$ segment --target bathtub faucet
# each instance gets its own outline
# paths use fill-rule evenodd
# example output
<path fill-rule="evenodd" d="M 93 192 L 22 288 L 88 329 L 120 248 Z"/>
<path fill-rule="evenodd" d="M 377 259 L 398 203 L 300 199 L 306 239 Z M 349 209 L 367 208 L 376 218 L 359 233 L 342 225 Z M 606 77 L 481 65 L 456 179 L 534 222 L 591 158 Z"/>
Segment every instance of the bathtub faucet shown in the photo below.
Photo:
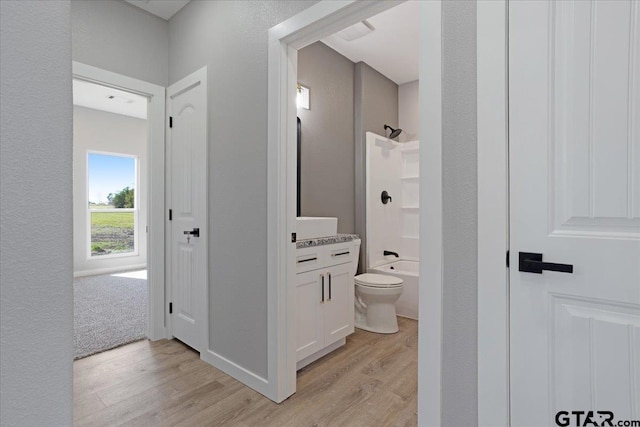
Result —
<path fill-rule="evenodd" d="M 391 255 L 396 256 L 394 257 L 399 258 L 399 254 L 396 252 L 395 252 L 384 250 L 383 254 L 384 256 Z"/>

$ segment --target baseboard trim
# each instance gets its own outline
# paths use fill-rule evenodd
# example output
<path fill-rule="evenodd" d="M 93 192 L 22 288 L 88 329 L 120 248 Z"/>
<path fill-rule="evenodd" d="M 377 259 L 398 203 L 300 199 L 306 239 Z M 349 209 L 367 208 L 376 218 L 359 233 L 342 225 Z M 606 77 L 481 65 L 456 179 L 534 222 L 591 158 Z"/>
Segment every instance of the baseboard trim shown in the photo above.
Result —
<path fill-rule="evenodd" d="M 225 358 L 210 350 L 201 352 L 201 359 L 234 378 L 247 386 L 264 395 L 267 396 L 269 395 L 268 381 L 261 377 Z"/>
<path fill-rule="evenodd" d="M 74 271 L 73 277 L 75 278 L 96 275 L 114 273 L 124 272 L 145 269 L 147 268 L 147 264 L 137 264 L 135 265 L 131 265 L 116 267 L 103 268 L 86 270 L 78 271 Z"/>

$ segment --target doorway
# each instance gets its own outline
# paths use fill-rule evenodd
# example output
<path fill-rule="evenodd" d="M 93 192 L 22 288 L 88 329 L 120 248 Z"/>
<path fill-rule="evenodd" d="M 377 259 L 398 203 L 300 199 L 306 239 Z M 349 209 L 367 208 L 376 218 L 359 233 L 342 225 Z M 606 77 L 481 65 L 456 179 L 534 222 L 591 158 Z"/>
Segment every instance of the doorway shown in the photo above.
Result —
<path fill-rule="evenodd" d="M 148 292 L 147 287 L 147 241 L 146 237 L 148 210 L 148 120 L 147 113 L 148 97 L 74 78 L 73 83 L 74 113 L 74 134 L 73 138 L 74 168 L 74 359 L 84 357 L 147 337 Z"/>
<path fill-rule="evenodd" d="M 146 133 L 141 147 L 147 158 L 148 168 L 140 168 L 140 157 L 124 149 L 84 149 L 84 170 L 75 173 L 88 178 L 84 183 L 89 183 L 92 175 L 98 178 L 106 165 L 117 165 L 125 181 L 116 183 L 113 191 L 102 190 L 100 178 L 93 181 L 94 195 L 90 196 L 89 186 L 85 186 L 82 211 L 74 214 L 84 220 L 87 232 L 77 251 L 90 260 L 126 258 L 139 256 L 141 247 L 147 246 L 147 277 L 148 285 L 143 298 L 148 301 L 148 314 L 144 320 L 145 336 L 152 340 L 166 338 L 165 316 L 164 205 L 164 183 L 165 169 L 164 134 L 165 88 L 84 64 L 73 62 L 73 78 L 81 85 L 93 85 L 106 96 L 100 102 L 116 100 L 131 107 L 131 99 L 144 99 L 146 103 Z M 106 225 L 112 228 L 112 241 L 100 235 L 100 227 Z M 134 190 L 141 180 L 146 181 L 144 200 Z M 146 222 L 140 227 L 140 212 L 143 205 L 146 212 Z M 90 143 L 98 138 L 91 135 L 91 126 L 86 135 Z M 96 115 L 101 112 L 93 108 L 83 113 Z M 137 279 L 116 277 L 119 280 L 140 280 L 140 272 Z M 141 170 L 145 170 L 143 179 L 139 177 Z M 131 264 L 132 268 L 140 268 L 139 264 Z M 91 233 L 92 219 L 95 232 Z M 87 168 L 93 164 L 92 171 Z M 115 267 L 107 265 L 106 269 Z"/>
<path fill-rule="evenodd" d="M 395 5 L 385 2 L 362 3 L 356 2 L 347 5 L 325 4 L 310 8 L 303 16 L 298 15 L 270 30 L 269 73 L 269 163 L 268 189 L 270 193 L 268 214 L 269 274 L 268 286 L 269 304 L 269 387 L 266 394 L 278 403 L 295 391 L 295 348 L 293 341 L 292 307 L 295 302 L 292 287 L 286 283 L 294 283 L 294 262 L 295 246 L 292 241 L 292 235 L 295 231 L 296 195 L 296 145 L 295 94 L 297 90 L 297 50 Z M 420 311 L 426 315 L 420 317 L 420 360 L 419 389 L 422 394 L 419 400 L 419 412 L 429 413 L 429 420 L 438 425 L 440 417 L 441 269 L 441 83 L 440 65 L 441 61 L 440 2 L 426 2 L 421 5 L 420 16 L 421 40 L 420 61 L 431 64 L 429 73 L 422 67 L 420 72 L 421 138 L 425 143 L 425 149 L 420 151 L 420 198 L 431 202 L 429 208 L 420 212 L 420 236 L 429 235 L 430 239 L 421 239 L 420 258 L 427 261 L 420 266 L 420 287 L 425 290 L 420 297 Z"/>

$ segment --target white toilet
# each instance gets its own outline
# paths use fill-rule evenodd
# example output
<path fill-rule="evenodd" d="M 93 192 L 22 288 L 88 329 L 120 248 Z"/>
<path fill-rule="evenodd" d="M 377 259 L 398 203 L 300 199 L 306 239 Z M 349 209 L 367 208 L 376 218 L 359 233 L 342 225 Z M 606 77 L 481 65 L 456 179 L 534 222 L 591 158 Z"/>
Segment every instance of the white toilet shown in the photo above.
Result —
<path fill-rule="evenodd" d="M 379 274 L 365 273 L 355 277 L 355 327 L 368 331 L 378 333 L 393 333 L 398 332 L 398 326 L 395 308 L 395 303 L 403 292 L 403 280 L 393 276 Z"/>

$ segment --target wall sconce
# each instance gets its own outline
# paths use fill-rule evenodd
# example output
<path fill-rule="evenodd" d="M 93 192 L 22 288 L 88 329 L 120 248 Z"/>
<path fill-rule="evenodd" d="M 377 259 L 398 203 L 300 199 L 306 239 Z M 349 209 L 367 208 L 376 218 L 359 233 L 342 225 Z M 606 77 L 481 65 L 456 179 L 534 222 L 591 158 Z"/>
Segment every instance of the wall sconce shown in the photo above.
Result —
<path fill-rule="evenodd" d="M 303 108 L 309 110 L 310 108 L 310 89 L 298 83 L 297 86 L 297 96 L 296 100 L 297 104 L 297 108 Z"/>

